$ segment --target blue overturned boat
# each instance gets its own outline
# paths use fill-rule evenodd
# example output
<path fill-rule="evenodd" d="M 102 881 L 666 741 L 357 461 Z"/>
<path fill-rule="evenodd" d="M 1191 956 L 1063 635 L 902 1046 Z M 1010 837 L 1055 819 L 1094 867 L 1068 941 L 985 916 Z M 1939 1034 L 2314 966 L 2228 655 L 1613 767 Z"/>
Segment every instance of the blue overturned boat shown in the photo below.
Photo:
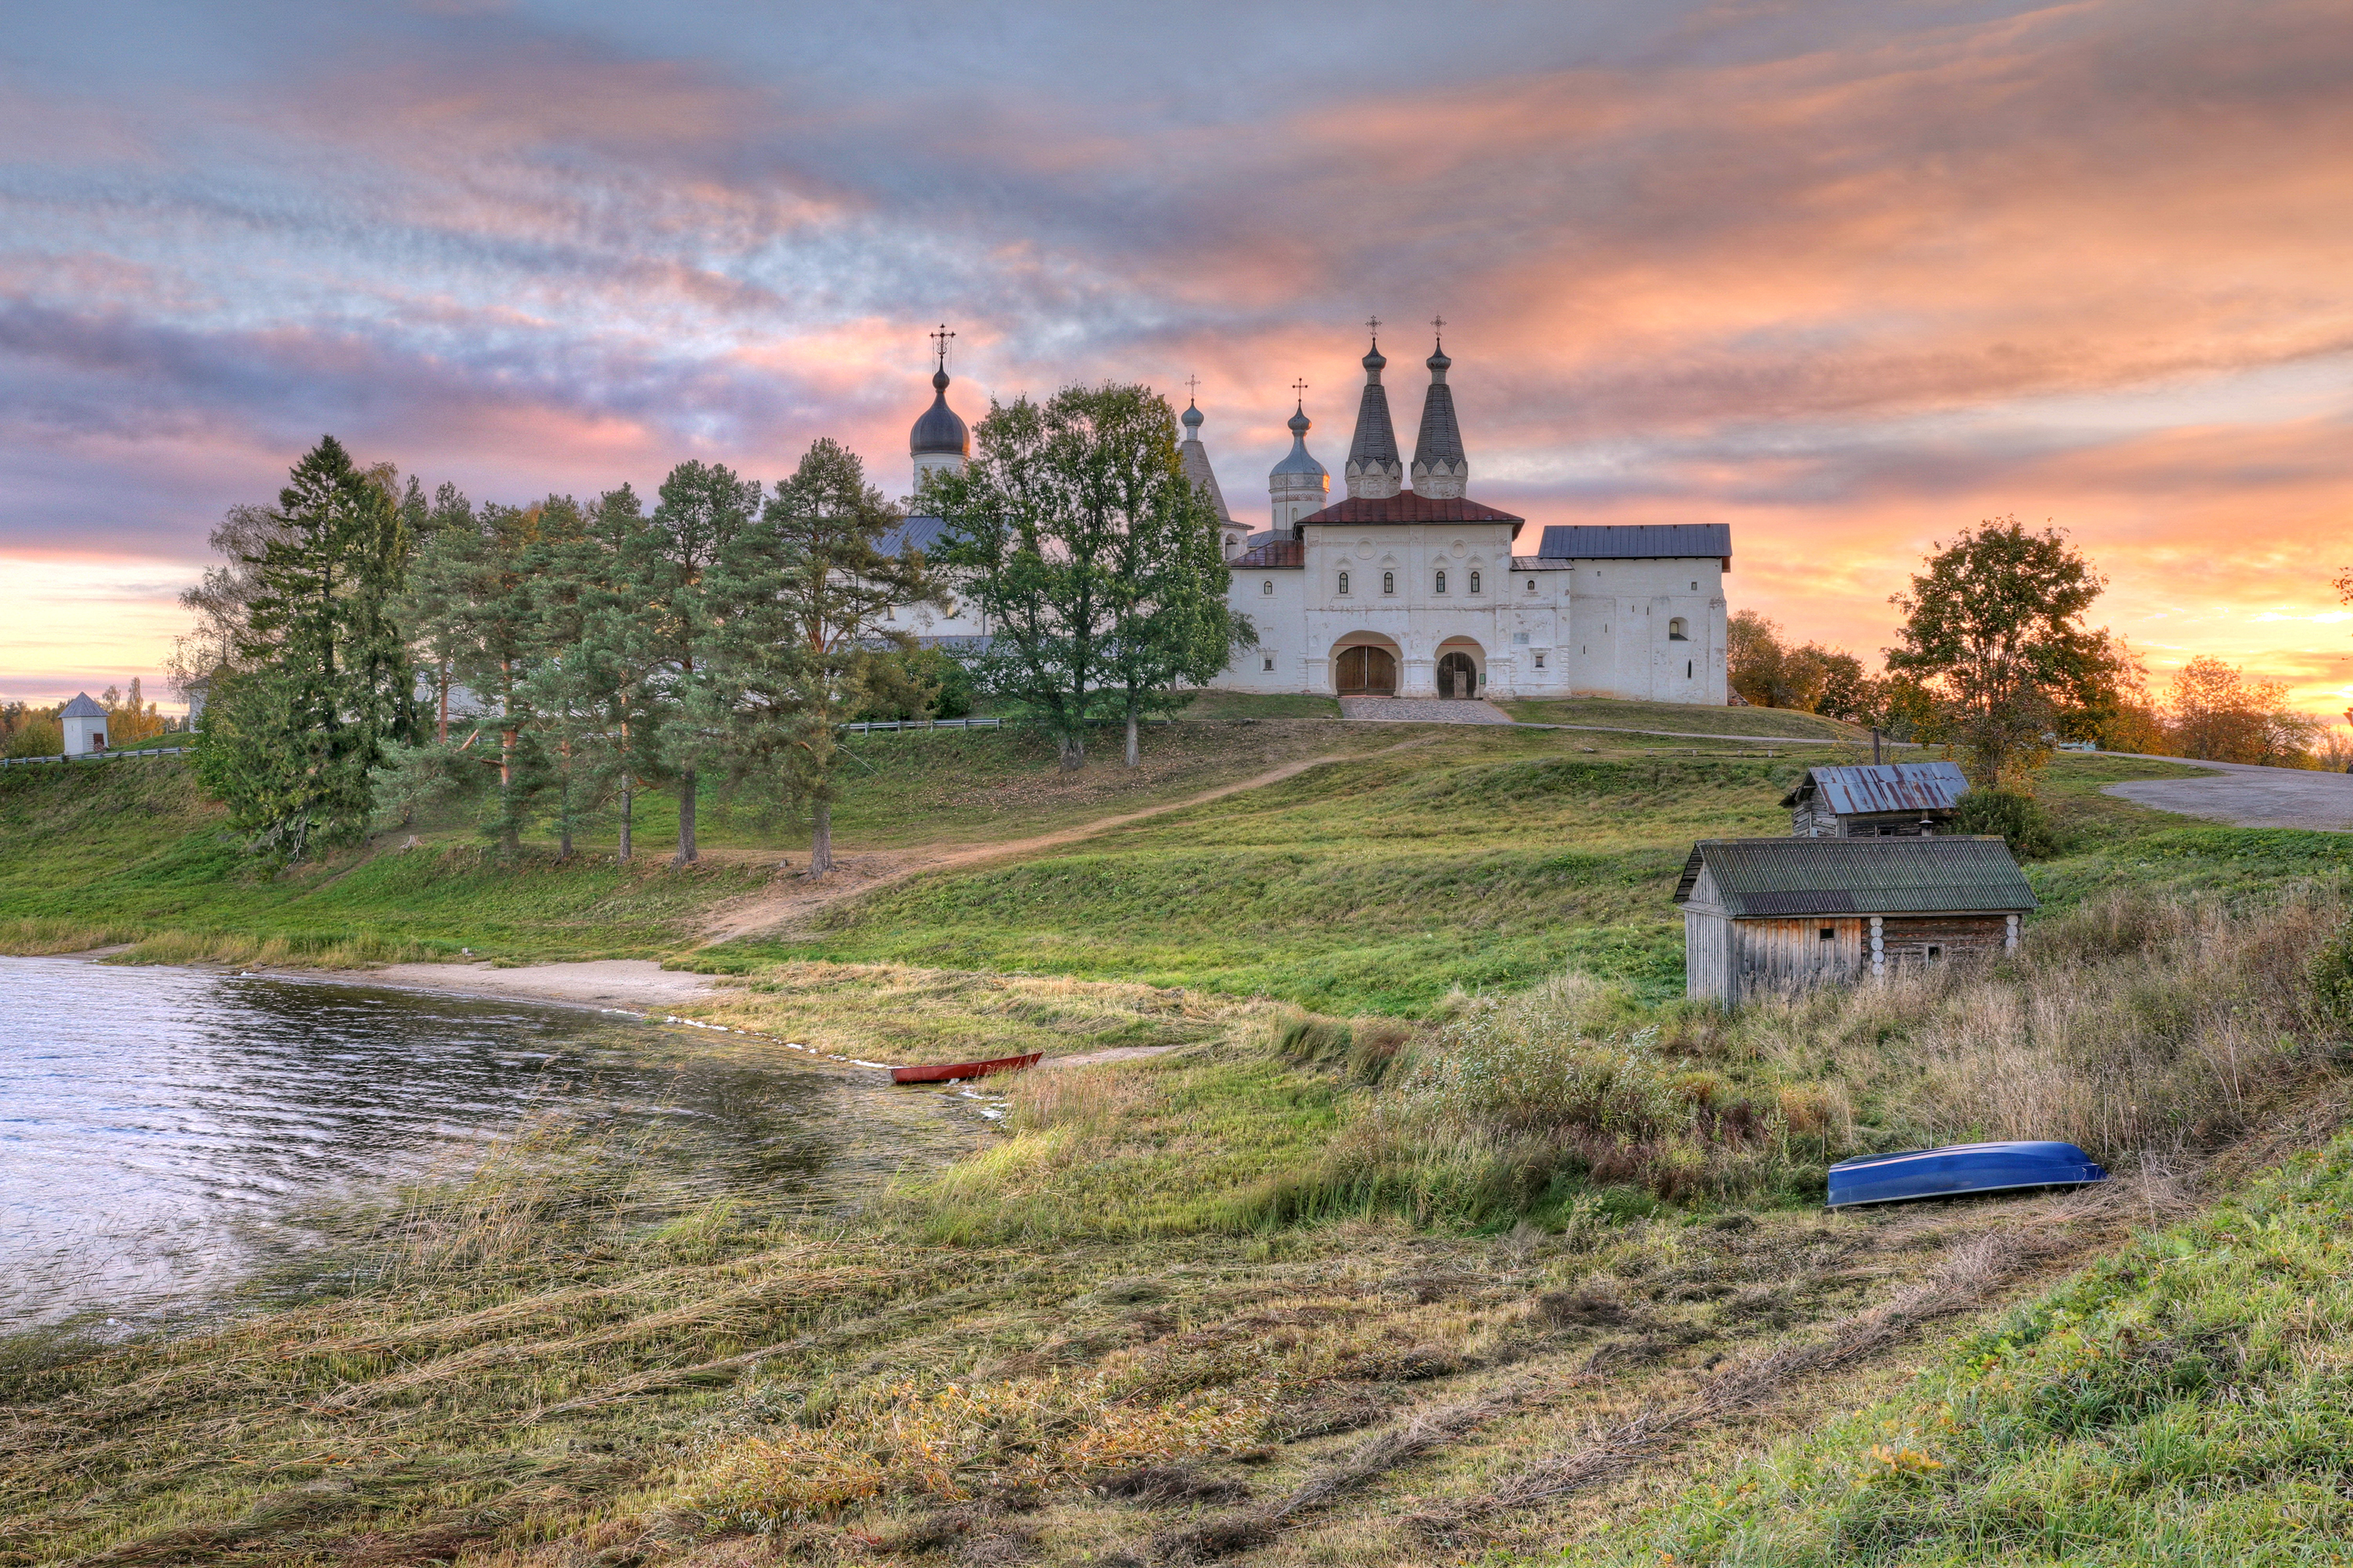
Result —
<path fill-rule="evenodd" d="M 1828 1205 L 1832 1208 L 2030 1188 L 2082 1185 L 2105 1181 L 2108 1173 L 2075 1144 L 2054 1142 L 2010 1142 L 1943 1147 L 1860 1157 L 1831 1165 L 1828 1177 Z"/>

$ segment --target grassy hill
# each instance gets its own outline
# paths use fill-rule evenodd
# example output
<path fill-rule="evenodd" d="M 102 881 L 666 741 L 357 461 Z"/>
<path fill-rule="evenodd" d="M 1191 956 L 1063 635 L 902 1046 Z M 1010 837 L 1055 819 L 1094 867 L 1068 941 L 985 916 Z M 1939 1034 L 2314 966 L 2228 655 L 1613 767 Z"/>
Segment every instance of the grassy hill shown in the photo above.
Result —
<path fill-rule="evenodd" d="M 1497 704 L 1519 721 L 1631 731 L 1646 731 L 1692 734 L 1746 736 L 1869 744 L 1870 731 L 1839 721 L 1797 710 L 1745 707 L 1708 708 L 1604 698 L 1505 700 Z"/>
<path fill-rule="evenodd" d="M 885 885 L 782 937 L 701 947 L 710 909 L 770 879 L 792 826 L 722 820 L 704 868 L 497 857 L 454 821 L 275 879 L 253 878 L 174 763 L 0 772 L 0 912 L 19 945 L 144 938 L 147 955 L 263 948 L 340 959 L 465 946 L 506 957 L 640 952 L 724 971 L 736 984 L 693 1013 L 748 1031 L 681 1047 L 761 1054 L 766 1035 L 869 1058 L 1160 1047 L 1003 1082 L 1004 1128 L 948 1165 L 903 1171 L 857 1215 L 813 1223 L 738 1198 L 661 1210 L 633 1195 L 629 1160 L 585 1131 L 542 1125 L 461 1179 L 321 1215 L 322 1251 L 215 1330 L 164 1339 L 0 1341 L 0 1398 L 19 1418 L 1 1461 L 0 1563 L 1039 1563 L 1593 1562 L 2326 1561 L 2343 1533 L 2345 1289 L 2347 1027 L 2318 1006 L 2307 976 L 2345 924 L 2353 839 L 2189 825 L 2097 793 L 2172 764 L 2065 757 L 2044 784 L 2066 851 L 2029 869 L 2046 905 L 2014 960 L 1716 1014 L 1680 1000 L 1671 884 L 1693 837 L 1779 830 L 1778 797 L 1811 757 L 1588 732 L 1357 726 L 1243 713 L 1154 734 L 1155 769 L 1062 777 L 1018 733 L 877 735 L 840 816 L 850 852 L 1018 837 L 1336 754 L 1287 780 L 1043 851 Z M 1864 1149 L 2027 1133 L 2076 1137 L 2123 1174 L 2089 1200 L 2008 1197 L 1854 1215 L 1818 1209 L 1822 1165 Z"/>

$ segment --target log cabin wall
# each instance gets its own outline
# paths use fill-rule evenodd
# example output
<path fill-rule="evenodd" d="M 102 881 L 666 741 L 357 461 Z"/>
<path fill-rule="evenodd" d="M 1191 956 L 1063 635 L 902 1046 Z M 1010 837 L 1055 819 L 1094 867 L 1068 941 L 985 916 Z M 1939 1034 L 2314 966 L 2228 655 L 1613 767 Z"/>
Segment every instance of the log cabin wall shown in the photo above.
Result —
<path fill-rule="evenodd" d="M 1893 972 L 1968 955 L 1999 954 L 2011 943 L 2013 917 L 2001 914 L 1968 914 L 1922 917 L 1887 916 L 1881 921 L 1881 946 L 1886 971 Z"/>

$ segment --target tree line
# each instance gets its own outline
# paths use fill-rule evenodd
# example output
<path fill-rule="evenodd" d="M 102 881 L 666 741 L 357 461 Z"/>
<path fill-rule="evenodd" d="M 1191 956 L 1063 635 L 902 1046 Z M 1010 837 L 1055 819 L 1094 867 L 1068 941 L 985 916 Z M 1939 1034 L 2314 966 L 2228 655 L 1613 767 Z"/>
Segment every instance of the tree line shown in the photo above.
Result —
<path fill-rule="evenodd" d="M 1088 727 L 1123 721 L 1134 766 L 1140 720 L 1217 673 L 1255 634 L 1228 609 L 1218 516 L 1181 471 L 1173 409 L 1148 387 L 1108 384 L 991 406 L 965 473 L 931 475 L 912 506 L 947 523 L 935 559 L 893 543 L 908 509 L 886 500 L 849 449 L 820 437 L 773 487 L 699 459 L 677 464 L 647 501 L 628 483 L 593 497 L 476 505 L 456 489 L 361 465 L 331 436 L 297 461 L 275 505 L 235 507 L 212 535 L 223 560 L 182 597 L 198 620 L 174 659 L 184 684 L 204 691 L 196 772 L 256 852 L 290 861 L 366 834 L 380 811 L 468 805 L 509 852 L 536 826 L 551 829 L 563 858 L 589 824 L 610 826 L 628 860 L 643 792 L 666 789 L 678 803 L 676 863 L 697 859 L 697 808 L 706 791 L 809 820 L 813 877 L 830 869 L 842 725 L 865 718 L 923 716 L 967 689 L 1049 731 L 1063 768 L 1083 766 Z M 984 617 L 989 635 L 953 656 L 917 645 L 901 614 L 954 595 Z"/>
<path fill-rule="evenodd" d="M 2118 636 L 2084 621 L 2105 583 L 2060 529 L 2031 530 L 2005 517 L 1986 521 L 1937 549 L 1893 603 L 1905 616 L 1877 675 L 1847 650 L 1789 640 L 1778 625 L 1750 610 L 1735 614 L 1727 626 L 1727 678 L 1734 693 L 1749 704 L 1808 711 L 1884 730 L 1899 739 L 1953 743 L 1963 749 L 1974 783 L 1988 789 L 2023 790 L 2058 742 L 2086 742 L 2106 750 L 2342 771 L 2353 763 L 2353 751 L 2325 721 L 2290 708 L 2285 684 L 2252 676 L 2217 658 L 2198 656 L 2175 673 L 2163 695 L 2152 691 L 2146 660 Z M 2353 604 L 2353 571 L 2336 586 Z"/>

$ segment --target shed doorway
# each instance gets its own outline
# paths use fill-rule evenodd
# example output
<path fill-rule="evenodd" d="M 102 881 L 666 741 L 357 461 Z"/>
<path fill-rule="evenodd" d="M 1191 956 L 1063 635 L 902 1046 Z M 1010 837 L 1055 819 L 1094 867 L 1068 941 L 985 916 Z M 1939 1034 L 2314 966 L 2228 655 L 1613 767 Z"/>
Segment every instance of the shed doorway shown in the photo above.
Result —
<path fill-rule="evenodd" d="M 1478 675 L 1475 663 L 1469 654 L 1457 651 L 1445 653 L 1439 661 L 1437 668 L 1438 693 L 1441 698 L 1465 700 L 1476 698 Z"/>
<path fill-rule="evenodd" d="M 1398 666 L 1396 658 L 1388 649 L 1376 646 L 1352 646 L 1340 650 L 1335 661 L 1335 688 L 1339 695 L 1396 695 L 1398 687 Z"/>

